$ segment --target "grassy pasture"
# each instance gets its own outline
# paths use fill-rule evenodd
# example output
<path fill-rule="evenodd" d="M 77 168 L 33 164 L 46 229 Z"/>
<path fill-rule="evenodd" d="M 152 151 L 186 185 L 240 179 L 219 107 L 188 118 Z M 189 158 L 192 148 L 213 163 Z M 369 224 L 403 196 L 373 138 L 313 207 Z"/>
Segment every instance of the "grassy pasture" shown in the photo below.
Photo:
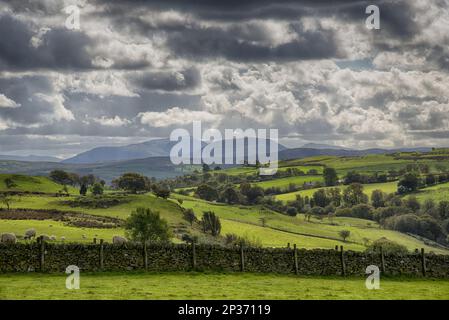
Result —
<path fill-rule="evenodd" d="M 138 299 L 155 300 L 159 299 L 180 300 L 207 299 L 239 300 L 275 299 L 302 300 L 323 299 L 330 300 L 339 299 L 358 300 L 381 299 L 438 299 L 445 300 L 449 299 L 449 281 L 445 280 L 398 278 L 381 278 L 380 290 L 367 290 L 365 286 L 365 278 L 317 277 L 299 277 L 291 275 L 256 274 L 247 273 L 239 274 L 193 273 L 81 273 L 80 290 L 67 290 L 65 286 L 66 274 L 0 274 L 0 299 L 53 299 L 73 300 L 80 299 Z"/>
<path fill-rule="evenodd" d="M 0 220 L 0 234 L 6 232 L 12 232 L 17 235 L 24 235 L 26 230 L 33 228 L 36 230 L 37 236 L 44 234 L 50 236 L 52 235 L 56 236 L 58 243 L 63 235 L 65 238 L 65 242 L 85 242 L 92 243 L 93 238 L 102 239 L 108 242 L 111 242 L 114 235 L 124 236 L 124 230 L 120 228 L 107 229 L 101 228 L 82 228 L 65 225 L 63 222 L 50 220 Z M 82 238 L 84 234 L 86 238 Z"/>
<path fill-rule="evenodd" d="M 46 177 L 38 176 L 31 176 L 12 174 L 0 174 L 0 192 L 5 191 L 30 192 L 58 193 L 63 187 Z M 7 187 L 5 181 L 8 178 L 12 180 L 16 186 L 9 189 Z M 74 194 L 79 194 L 77 189 L 72 187 L 68 186 L 69 193 Z"/>
<path fill-rule="evenodd" d="M 298 186 L 302 186 L 305 183 L 318 182 L 322 182 L 324 181 L 322 176 L 320 175 L 315 175 L 313 176 L 297 176 L 277 179 L 254 183 L 253 185 L 256 185 L 261 187 L 265 189 L 272 187 L 277 187 L 282 189 L 287 188 L 288 188 L 290 184 L 294 184 Z"/>
<path fill-rule="evenodd" d="M 304 220 L 304 216 L 289 217 L 258 206 L 249 206 L 227 205 L 209 202 L 185 196 L 176 195 L 177 198 L 183 199 L 182 207 L 193 209 L 199 220 L 204 211 L 213 211 L 220 217 L 222 224 L 222 234 L 233 233 L 254 240 L 259 240 L 263 246 L 281 247 L 289 243 L 296 243 L 299 247 L 308 248 L 333 248 L 337 245 L 342 245 L 351 250 L 361 251 L 365 249 L 365 240 L 373 241 L 383 237 L 403 244 L 410 250 L 423 247 L 428 251 L 433 251 L 437 253 L 448 253 L 443 250 L 424 245 L 421 241 L 409 236 L 395 231 L 381 229 L 374 221 L 352 218 L 338 217 L 331 220 L 327 219 L 319 220 L 312 218 L 310 222 Z M 347 242 L 340 241 L 339 232 L 344 229 L 351 231 L 351 235 Z M 261 217 L 265 217 L 265 227 L 262 226 Z"/>
<path fill-rule="evenodd" d="M 386 193 L 392 193 L 397 191 L 397 181 L 392 182 L 382 183 L 365 184 L 363 185 L 364 189 L 364 193 L 370 197 L 372 192 L 377 189 L 381 190 Z M 295 192 L 276 195 L 276 199 L 283 201 L 288 201 L 295 200 L 298 193 L 302 196 L 307 196 L 311 197 L 319 188 L 312 189 L 302 190 Z M 347 186 L 341 185 L 336 187 L 340 188 L 343 191 Z M 333 187 L 323 187 L 323 189 L 331 188 Z"/>

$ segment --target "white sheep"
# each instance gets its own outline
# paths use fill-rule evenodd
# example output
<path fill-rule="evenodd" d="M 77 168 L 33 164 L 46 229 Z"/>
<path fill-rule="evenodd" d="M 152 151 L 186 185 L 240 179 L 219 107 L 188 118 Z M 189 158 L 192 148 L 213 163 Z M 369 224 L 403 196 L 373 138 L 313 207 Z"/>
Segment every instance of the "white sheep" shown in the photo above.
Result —
<path fill-rule="evenodd" d="M 1 233 L 0 242 L 3 243 L 10 243 L 15 244 L 17 240 L 17 239 L 14 233 L 3 233 L 2 235 Z"/>
<path fill-rule="evenodd" d="M 24 237 L 24 239 L 31 239 L 35 237 L 36 235 L 36 230 L 33 228 L 26 230 Z"/>
<path fill-rule="evenodd" d="M 65 241 L 66 240 L 65 236 L 61 236 L 60 239 L 61 241 Z"/>
<path fill-rule="evenodd" d="M 51 241 L 55 241 L 56 240 L 56 236 L 55 235 L 51 235 L 50 238 Z"/>
<path fill-rule="evenodd" d="M 127 243 L 129 241 L 125 238 L 120 236 L 114 236 L 112 240 L 113 244 L 120 245 Z"/>

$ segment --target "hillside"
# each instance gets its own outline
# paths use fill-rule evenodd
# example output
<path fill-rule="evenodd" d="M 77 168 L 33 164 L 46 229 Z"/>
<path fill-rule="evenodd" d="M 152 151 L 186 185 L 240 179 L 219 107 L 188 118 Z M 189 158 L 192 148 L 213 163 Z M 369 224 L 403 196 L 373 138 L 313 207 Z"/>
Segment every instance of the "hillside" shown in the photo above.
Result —
<path fill-rule="evenodd" d="M 58 193 L 63 187 L 46 177 L 40 176 L 30 176 L 14 174 L 0 174 L 0 192 L 34 192 L 54 194 Z M 69 192 L 76 193 L 79 191 L 72 187 L 68 186 Z M 8 179 L 14 185 L 8 187 L 7 183 Z"/>

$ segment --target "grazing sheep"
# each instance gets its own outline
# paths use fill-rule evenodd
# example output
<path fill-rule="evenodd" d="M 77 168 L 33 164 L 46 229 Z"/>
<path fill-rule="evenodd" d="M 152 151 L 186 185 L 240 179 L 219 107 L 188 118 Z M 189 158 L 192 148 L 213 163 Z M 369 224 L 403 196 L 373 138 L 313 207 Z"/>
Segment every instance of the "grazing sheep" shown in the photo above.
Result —
<path fill-rule="evenodd" d="M 0 242 L 2 243 L 6 243 L 15 244 L 17 240 L 15 234 L 11 233 L 3 233 L 2 235 L 1 233 Z"/>
<path fill-rule="evenodd" d="M 127 243 L 128 240 L 126 238 L 119 236 L 114 236 L 112 240 L 113 244 L 121 245 Z"/>
<path fill-rule="evenodd" d="M 24 237 L 24 239 L 28 240 L 34 238 L 36 235 L 36 230 L 33 228 L 26 230 Z"/>
<path fill-rule="evenodd" d="M 65 241 L 66 240 L 65 236 L 61 236 L 60 239 L 61 241 Z"/>
<path fill-rule="evenodd" d="M 51 241 L 55 241 L 56 240 L 56 236 L 55 235 L 51 235 L 50 238 Z"/>

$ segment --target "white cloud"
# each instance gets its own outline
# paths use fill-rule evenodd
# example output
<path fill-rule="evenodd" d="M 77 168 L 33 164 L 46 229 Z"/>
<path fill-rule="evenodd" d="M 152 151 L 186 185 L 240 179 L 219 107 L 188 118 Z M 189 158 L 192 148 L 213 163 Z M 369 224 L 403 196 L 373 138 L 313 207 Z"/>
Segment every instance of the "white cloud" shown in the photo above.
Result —
<path fill-rule="evenodd" d="M 138 117 L 141 123 L 153 127 L 165 127 L 177 125 L 185 125 L 190 124 L 194 121 L 201 121 L 209 123 L 218 122 L 222 117 L 218 115 L 205 111 L 194 111 L 182 108 L 177 107 L 173 107 L 163 112 L 147 112 L 139 113 Z"/>
<path fill-rule="evenodd" d="M 92 120 L 97 123 L 105 126 L 116 127 L 126 126 L 127 125 L 131 123 L 131 121 L 127 119 L 123 119 L 118 116 L 112 117 L 113 118 L 108 118 L 104 116 L 103 116 L 99 118 L 93 118 Z"/>
<path fill-rule="evenodd" d="M 22 106 L 14 101 L 15 100 L 10 99 L 3 94 L 0 94 L 0 108 L 16 108 Z"/>

